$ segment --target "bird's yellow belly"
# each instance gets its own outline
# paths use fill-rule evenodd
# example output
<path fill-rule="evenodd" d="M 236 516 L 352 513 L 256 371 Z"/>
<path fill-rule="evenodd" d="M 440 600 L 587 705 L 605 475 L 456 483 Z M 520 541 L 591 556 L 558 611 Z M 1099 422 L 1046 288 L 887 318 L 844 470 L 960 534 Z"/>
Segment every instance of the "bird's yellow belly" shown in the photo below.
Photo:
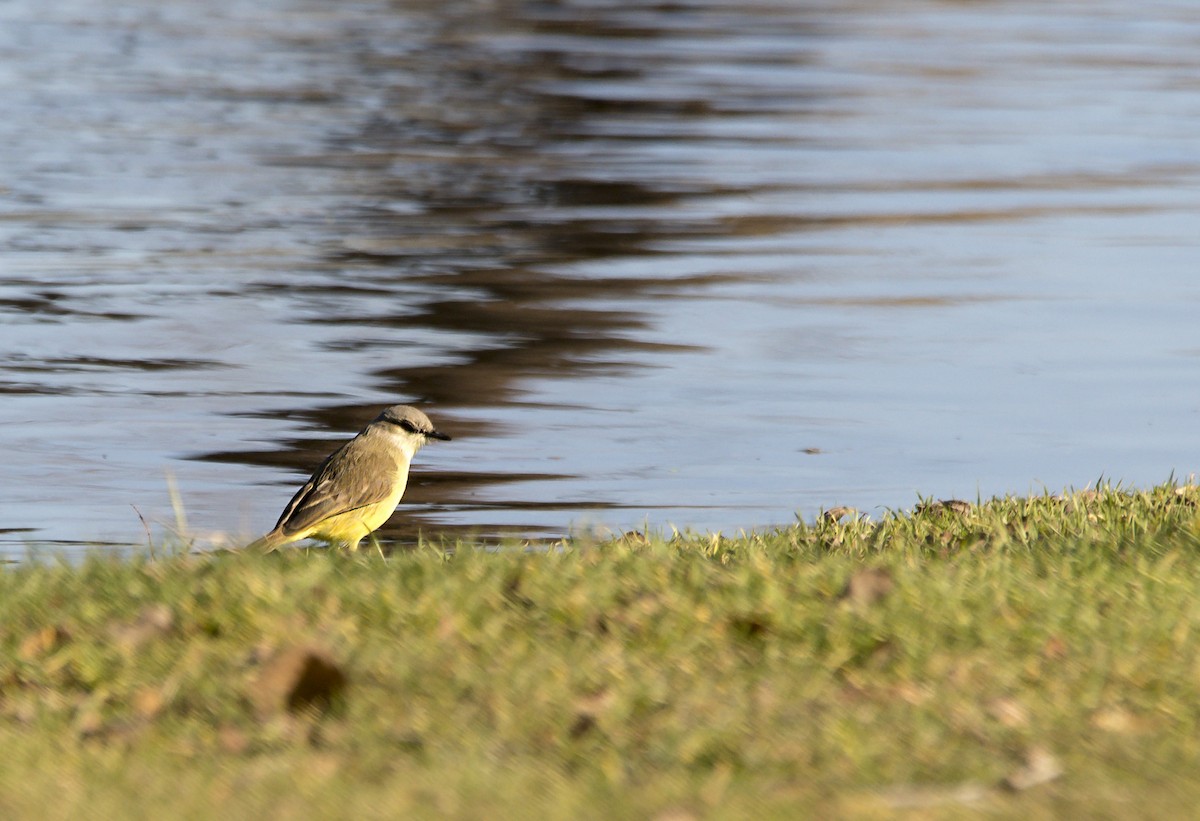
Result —
<path fill-rule="evenodd" d="M 329 542 L 342 542 L 352 549 L 357 549 L 359 542 L 386 522 L 394 512 L 403 494 L 405 483 L 403 477 L 398 483 L 398 488 L 389 498 L 377 503 L 332 516 L 324 520 L 305 535 Z"/>

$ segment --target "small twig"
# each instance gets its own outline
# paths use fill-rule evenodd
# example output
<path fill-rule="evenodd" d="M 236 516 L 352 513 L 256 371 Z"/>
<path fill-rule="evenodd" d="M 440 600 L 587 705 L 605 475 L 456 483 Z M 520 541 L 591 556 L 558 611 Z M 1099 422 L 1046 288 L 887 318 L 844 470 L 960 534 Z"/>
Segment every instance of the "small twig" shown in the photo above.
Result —
<path fill-rule="evenodd" d="M 147 521 L 135 505 L 131 504 L 131 505 L 139 519 L 146 533 L 149 552 L 152 558 L 154 557 L 154 547 L 152 537 L 151 529 Z"/>

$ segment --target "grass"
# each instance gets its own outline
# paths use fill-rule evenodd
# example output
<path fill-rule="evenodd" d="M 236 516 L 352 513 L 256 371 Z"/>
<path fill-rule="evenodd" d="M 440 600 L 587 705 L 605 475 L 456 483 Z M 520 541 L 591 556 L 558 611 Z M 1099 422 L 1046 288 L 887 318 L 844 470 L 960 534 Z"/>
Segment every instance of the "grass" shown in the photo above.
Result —
<path fill-rule="evenodd" d="M 544 552 L 432 546 L 388 558 L 325 551 L 33 562 L 0 572 L 0 813 L 1 817 L 552 818 L 933 818 L 1188 817 L 1200 801 L 1200 489 L 1170 483 L 1143 492 L 1107 487 L 1063 497 L 1007 498 L 962 508 L 935 505 L 873 521 L 833 518 L 741 538 L 694 536 L 568 543 Z"/>

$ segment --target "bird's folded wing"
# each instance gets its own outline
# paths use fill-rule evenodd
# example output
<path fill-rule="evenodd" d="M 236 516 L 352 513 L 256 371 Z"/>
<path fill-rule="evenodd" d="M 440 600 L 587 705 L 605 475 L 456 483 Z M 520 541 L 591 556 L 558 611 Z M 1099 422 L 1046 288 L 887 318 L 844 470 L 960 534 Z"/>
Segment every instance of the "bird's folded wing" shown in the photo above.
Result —
<path fill-rule="evenodd" d="M 309 480 L 295 495 L 284 510 L 275 528 L 287 535 L 298 533 L 316 525 L 325 519 L 384 501 L 393 492 L 392 470 L 380 469 L 383 465 L 365 464 L 352 449 L 343 448 L 328 457 Z M 339 459 L 343 449 L 348 451 Z M 394 468 L 394 462 L 387 467 Z"/>

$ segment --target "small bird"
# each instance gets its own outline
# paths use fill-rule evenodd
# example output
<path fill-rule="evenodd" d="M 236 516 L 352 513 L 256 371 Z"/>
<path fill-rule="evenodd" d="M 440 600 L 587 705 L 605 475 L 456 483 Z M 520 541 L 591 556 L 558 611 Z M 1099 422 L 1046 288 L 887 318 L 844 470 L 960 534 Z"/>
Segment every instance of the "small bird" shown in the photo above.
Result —
<path fill-rule="evenodd" d="M 438 431 L 423 412 L 411 406 L 395 405 L 385 409 L 356 436 L 329 455 L 287 505 L 274 528 L 247 548 L 268 551 L 309 537 L 331 543 L 341 543 L 356 551 L 360 542 L 384 523 L 394 512 L 405 490 L 411 459 L 429 439 L 450 440 L 450 436 Z"/>

